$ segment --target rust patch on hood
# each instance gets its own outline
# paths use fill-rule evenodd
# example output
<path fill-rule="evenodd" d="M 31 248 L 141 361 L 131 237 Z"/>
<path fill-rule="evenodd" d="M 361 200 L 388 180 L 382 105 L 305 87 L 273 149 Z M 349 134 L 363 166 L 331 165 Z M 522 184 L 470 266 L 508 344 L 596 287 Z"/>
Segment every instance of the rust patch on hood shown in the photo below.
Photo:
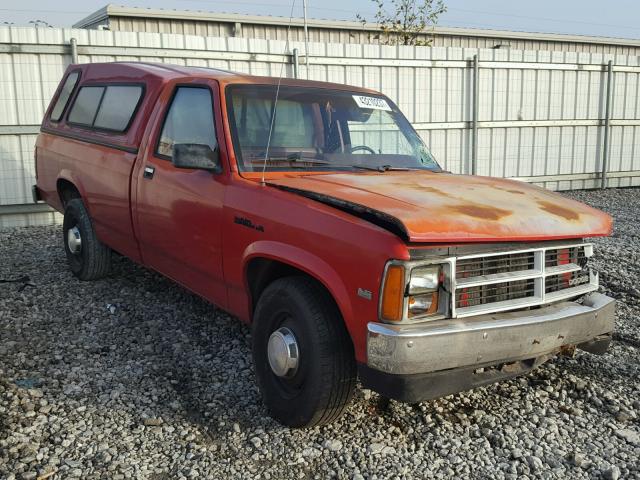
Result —
<path fill-rule="evenodd" d="M 493 188 L 513 194 L 524 195 L 525 193 L 524 191 L 507 188 L 497 185 L 496 184 Z"/>
<path fill-rule="evenodd" d="M 417 189 L 421 190 L 424 192 L 430 192 L 439 195 L 443 196 L 443 197 L 455 199 L 456 197 L 453 195 L 449 193 L 434 187 L 428 186 L 423 186 L 417 185 Z"/>
<path fill-rule="evenodd" d="M 497 221 L 513 213 L 513 212 L 496 207 L 492 207 L 483 205 L 465 204 L 460 204 L 458 205 L 452 205 L 446 208 L 453 213 L 460 214 L 480 219 Z"/>
<path fill-rule="evenodd" d="M 416 183 L 408 183 L 394 182 L 390 184 L 398 187 L 402 189 L 406 189 L 408 188 L 421 191 L 435 194 L 447 198 L 454 199 L 458 198 L 453 195 L 440 189 L 431 186 L 427 186 Z"/>
<path fill-rule="evenodd" d="M 538 203 L 542 210 L 546 211 L 551 214 L 559 216 L 565 219 L 575 221 L 580 219 L 580 215 L 575 211 L 547 201 L 540 201 L 539 199 Z"/>

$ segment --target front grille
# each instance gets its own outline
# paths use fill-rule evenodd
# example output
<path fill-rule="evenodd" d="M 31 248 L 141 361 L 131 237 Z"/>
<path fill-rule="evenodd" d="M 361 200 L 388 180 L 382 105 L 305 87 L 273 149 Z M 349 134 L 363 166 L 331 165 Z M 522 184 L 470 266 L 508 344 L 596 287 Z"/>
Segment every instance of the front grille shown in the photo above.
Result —
<path fill-rule="evenodd" d="M 488 253 L 464 256 L 454 259 L 451 271 L 455 273 L 455 287 L 452 297 L 453 316 L 457 317 L 480 314 L 538 305 L 583 294 L 597 289 L 598 276 L 589 270 L 588 259 L 592 254 L 592 244 L 580 244 L 506 252 Z"/>
<path fill-rule="evenodd" d="M 524 252 L 522 253 L 498 255 L 489 257 L 469 258 L 459 260 L 456 264 L 456 274 L 457 278 L 464 278 L 510 272 L 530 270 L 534 269 L 534 262 L 535 256 L 533 252 Z"/>
<path fill-rule="evenodd" d="M 580 270 L 582 271 L 577 271 L 548 276 L 545 280 L 545 293 L 551 293 L 578 286 L 588 284 L 590 280 L 590 278 L 588 270 Z"/>
<path fill-rule="evenodd" d="M 523 280 L 471 287 L 467 287 L 456 291 L 456 308 L 463 308 L 497 302 L 507 301 L 526 298 L 535 294 L 535 284 L 533 279 Z"/>
<path fill-rule="evenodd" d="M 580 246 L 565 248 L 558 248 L 547 250 L 545 253 L 545 267 L 552 267 L 565 264 L 572 263 L 579 265 L 583 267 L 586 266 L 587 260 L 584 247 Z"/>

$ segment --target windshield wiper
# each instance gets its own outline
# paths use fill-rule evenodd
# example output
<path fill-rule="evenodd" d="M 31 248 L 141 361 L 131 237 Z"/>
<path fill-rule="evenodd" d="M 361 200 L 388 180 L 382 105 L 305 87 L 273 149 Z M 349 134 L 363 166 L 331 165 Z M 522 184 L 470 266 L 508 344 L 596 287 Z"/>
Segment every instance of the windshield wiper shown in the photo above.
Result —
<path fill-rule="evenodd" d="M 376 171 L 380 172 L 379 168 L 378 167 L 374 167 L 361 165 L 357 165 L 353 164 L 355 165 L 350 165 L 350 167 L 357 169 L 367 170 L 372 171 Z"/>
<path fill-rule="evenodd" d="M 333 163 L 327 161 L 318 159 L 314 156 L 305 155 L 301 152 L 296 152 L 285 156 L 270 156 L 265 160 L 269 163 L 281 162 L 302 163 L 309 163 L 317 165 L 329 165 Z M 254 158 L 254 162 L 264 161 L 264 157 L 256 156 Z"/>
<path fill-rule="evenodd" d="M 413 170 L 407 167 L 396 167 L 389 165 L 369 166 L 359 165 L 351 165 L 352 168 L 362 169 L 366 170 L 375 171 L 382 173 L 389 171 L 408 171 Z"/>
<path fill-rule="evenodd" d="M 325 160 L 318 159 L 314 156 L 307 155 L 302 152 L 296 152 L 286 156 L 287 161 L 306 163 L 322 164 L 326 165 L 330 164 L 332 163 Z"/>

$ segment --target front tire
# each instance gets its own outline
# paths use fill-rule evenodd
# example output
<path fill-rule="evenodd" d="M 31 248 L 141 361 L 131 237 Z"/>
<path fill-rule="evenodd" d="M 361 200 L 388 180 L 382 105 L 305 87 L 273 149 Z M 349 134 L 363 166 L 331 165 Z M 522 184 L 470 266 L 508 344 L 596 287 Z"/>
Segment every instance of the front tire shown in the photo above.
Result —
<path fill-rule="evenodd" d="M 257 303 L 252 331 L 252 346 L 255 371 L 264 402 L 273 417 L 281 423 L 290 427 L 311 427 L 330 423 L 340 416 L 348 404 L 354 392 L 357 376 L 353 345 L 335 302 L 321 285 L 307 277 L 298 276 L 278 279 L 266 288 Z"/>
<path fill-rule="evenodd" d="M 91 220 L 85 206 L 80 198 L 73 198 L 65 206 L 63 225 L 63 241 L 68 263 L 73 274 L 81 280 L 96 280 L 109 274 L 111 258 L 111 250 L 107 246 L 100 242 L 95 234 Z"/>

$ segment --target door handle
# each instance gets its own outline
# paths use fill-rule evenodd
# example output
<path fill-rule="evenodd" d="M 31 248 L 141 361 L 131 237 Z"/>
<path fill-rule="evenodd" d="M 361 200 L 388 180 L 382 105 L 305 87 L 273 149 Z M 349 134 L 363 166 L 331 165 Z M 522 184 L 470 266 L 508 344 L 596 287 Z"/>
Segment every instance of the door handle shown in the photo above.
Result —
<path fill-rule="evenodd" d="M 152 179 L 155 171 L 155 167 L 153 166 L 145 166 L 144 169 L 143 177 L 146 179 Z"/>

